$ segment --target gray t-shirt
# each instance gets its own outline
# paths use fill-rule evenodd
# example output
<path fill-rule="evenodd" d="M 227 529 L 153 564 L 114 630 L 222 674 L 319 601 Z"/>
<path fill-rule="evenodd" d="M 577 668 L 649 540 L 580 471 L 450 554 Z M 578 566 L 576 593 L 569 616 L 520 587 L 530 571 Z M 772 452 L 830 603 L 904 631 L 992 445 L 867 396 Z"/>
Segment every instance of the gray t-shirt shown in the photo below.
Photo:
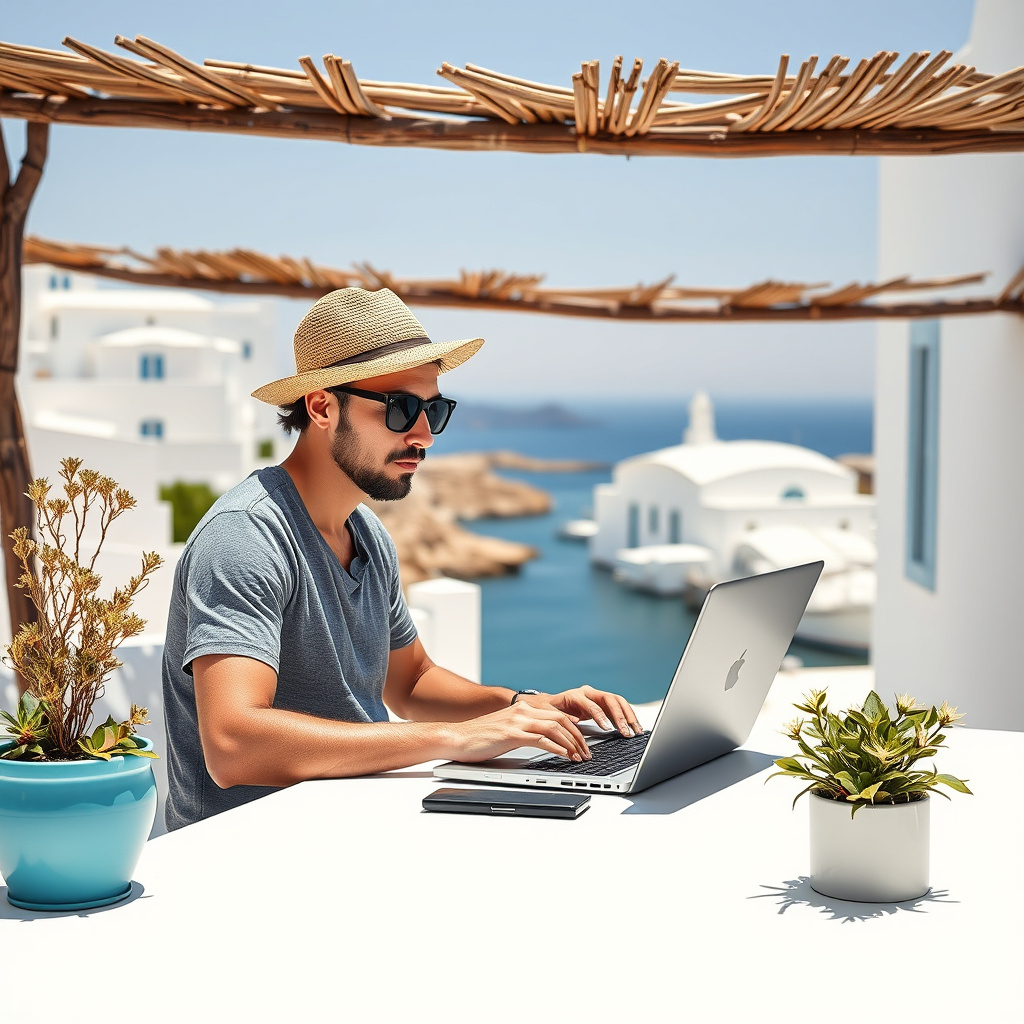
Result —
<path fill-rule="evenodd" d="M 221 790 L 207 773 L 198 730 L 191 661 L 208 654 L 242 655 L 266 663 L 278 673 L 274 707 L 352 723 L 388 720 L 382 697 L 389 652 L 411 644 L 417 635 L 400 587 L 398 564 L 393 542 L 375 514 L 360 505 L 348 520 L 356 551 L 349 570 L 345 570 L 313 523 L 287 471 L 277 466 L 257 471 L 216 501 L 191 534 L 175 570 L 163 659 L 163 683 L 169 787 L 165 818 L 171 830 L 275 791 L 270 787 L 238 786 Z"/>

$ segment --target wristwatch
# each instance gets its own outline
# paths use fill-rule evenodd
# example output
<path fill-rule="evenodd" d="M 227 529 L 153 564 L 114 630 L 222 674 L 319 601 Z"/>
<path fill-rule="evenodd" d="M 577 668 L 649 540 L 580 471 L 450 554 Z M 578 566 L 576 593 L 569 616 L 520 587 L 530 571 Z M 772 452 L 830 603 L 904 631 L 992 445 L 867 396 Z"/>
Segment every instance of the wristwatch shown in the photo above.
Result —
<path fill-rule="evenodd" d="M 510 702 L 510 706 L 515 704 L 517 699 L 521 695 L 537 695 L 540 691 L 533 689 L 520 689 L 515 692 Z"/>

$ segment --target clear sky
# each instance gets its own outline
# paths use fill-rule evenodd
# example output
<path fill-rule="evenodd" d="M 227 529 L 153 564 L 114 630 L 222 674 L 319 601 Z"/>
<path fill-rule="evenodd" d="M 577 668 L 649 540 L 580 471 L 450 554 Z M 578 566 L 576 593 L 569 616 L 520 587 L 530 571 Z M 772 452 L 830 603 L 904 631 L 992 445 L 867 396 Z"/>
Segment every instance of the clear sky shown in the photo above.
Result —
<path fill-rule="evenodd" d="M 548 284 L 586 286 L 652 282 L 674 272 L 679 285 L 743 286 L 768 277 L 808 282 L 876 279 L 878 160 L 860 157 L 717 160 L 444 152 L 171 132 L 60 126 L 52 130 L 49 163 L 30 215 L 28 231 L 49 237 L 151 250 L 160 245 L 222 249 L 236 246 L 309 257 L 337 267 L 365 259 L 400 276 L 450 276 L 462 267 L 545 273 Z M 629 5 L 608 0 L 488 2 L 481 0 L 352 0 L 230 3 L 225 0 L 50 0 L 6 5 L 0 35 L 5 41 L 57 48 L 66 34 L 112 50 L 114 34 L 150 36 L 199 62 L 209 57 L 296 68 L 298 56 L 333 53 L 351 60 L 361 78 L 442 84 L 435 72 L 442 62 L 479 64 L 521 76 L 568 86 L 582 60 L 601 59 L 603 84 L 613 56 L 644 57 L 646 70 L 662 55 L 688 68 L 739 73 L 774 73 L 781 52 L 795 61 L 840 53 L 856 61 L 878 50 L 958 50 L 969 36 L 972 0 L 682 0 Z M 451 380 L 453 394 L 514 400 L 592 395 L 688 394 L 701 387 L 716 395 L 869 395 L 873 389 L 875 329 L 870 322 L 826 325 L 646 325 L 426 308 L 417 312 L 434 339 L 485 336 L 489 345 Z M 279 301 L 283 373 L 290 370 L 290 335 L 305 306 Z M 24 132 L 19 122 L 4 122 L 10 156 L 20 158 Z"/>

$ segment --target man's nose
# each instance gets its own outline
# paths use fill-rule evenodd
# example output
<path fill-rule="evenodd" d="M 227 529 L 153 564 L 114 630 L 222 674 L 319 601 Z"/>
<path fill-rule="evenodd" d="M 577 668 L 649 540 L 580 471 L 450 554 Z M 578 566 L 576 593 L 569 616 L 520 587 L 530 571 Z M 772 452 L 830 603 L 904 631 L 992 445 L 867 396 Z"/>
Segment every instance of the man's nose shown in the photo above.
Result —
<path fill-rule="evenodd" d="M 411 446 L 415 446 L 425 449 L 430 447 L 434 443 L 434 439 L 429 427 L 425 410 L 422 410 L 413 425 L 405 435 L 406 442 Z"/>

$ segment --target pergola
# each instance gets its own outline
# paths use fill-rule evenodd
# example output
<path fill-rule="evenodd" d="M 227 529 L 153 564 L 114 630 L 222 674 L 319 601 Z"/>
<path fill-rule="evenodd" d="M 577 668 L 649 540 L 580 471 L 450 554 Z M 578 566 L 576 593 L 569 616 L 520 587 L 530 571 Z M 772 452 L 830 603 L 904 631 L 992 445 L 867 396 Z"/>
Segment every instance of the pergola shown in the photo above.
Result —
<path fill-rule="evenodd" d="M 31 476 L 15 385 L 20 327 L 22 246 L 26 216 L 44 167 L 50 123 L 216 132 L 336 141 L 349 144 L 549 153 L 575 152 L 614 155 L 747 157 L 832 154 L 911 155 L 1024 151 L 1024 67 L 997 76 L 950 62 L 951 52 L 878 53 L 855 64 L 837 54 L 820 68 L 812 56 L 790 74 L 789 56 L 783 56 L 774 75 L 738 75 L 682 69 L 677 62 L 661 59 L 644 80 L 642 61 L 615 58 L 603 84 L 598 61 L 585 61 L 564 86 L 543 84 L 469 64 L 459 69 L 445 62 L 438 71 L 445 86 L 360 80 L 349 61 L 328 53 L 321 69 L 310 57 L 300 57 L 292 70 L 221 60 L 193 62 L 153 39 L 117 37 L 114 42 L 132 58 L 67 37 L 63 51 L 0 43 L 0 114 L 27 121 L 27 149 L 15 180 L 0 136 L 0 516 L 12 628 L 34 616 L 32 605 L 16 584 L 16 560 L 11 556 L 9 534 L 17 525 L 32 526 L 32 507 L 25 495 Z M 641 289 L 542 291 L 537 280 L 490 273 L 424 288 L 416 301 L 508 304 L 543 312 L 667 319 L 667 309 L 692 299 L 706 299 L 710 308 L 679 319 L 812 319 L 864 313 L 870 317 L 936 315 L 935 303 L 923 314 L 914 303 L 890 308 L 864 301 L 884 292 L 967 283 L 891 281 L 824 292 L 812 286 L 767 281 L 746 289 L 672 289 L 670 279 Z M 157 273 L 162 264 L 150 262 L 150 282 L 210 288 L 209 261 L 181 253 L 173 273 Z M 267 269 L 261 282 L 243 269 L 217 290 L 267 289 L 271 283 L 313 294 L 327 286 L 313 277 L 277 282 Z M 995 298 L 960 302 L 959 312 L 1020 311 L 1020 275 Z"/>

